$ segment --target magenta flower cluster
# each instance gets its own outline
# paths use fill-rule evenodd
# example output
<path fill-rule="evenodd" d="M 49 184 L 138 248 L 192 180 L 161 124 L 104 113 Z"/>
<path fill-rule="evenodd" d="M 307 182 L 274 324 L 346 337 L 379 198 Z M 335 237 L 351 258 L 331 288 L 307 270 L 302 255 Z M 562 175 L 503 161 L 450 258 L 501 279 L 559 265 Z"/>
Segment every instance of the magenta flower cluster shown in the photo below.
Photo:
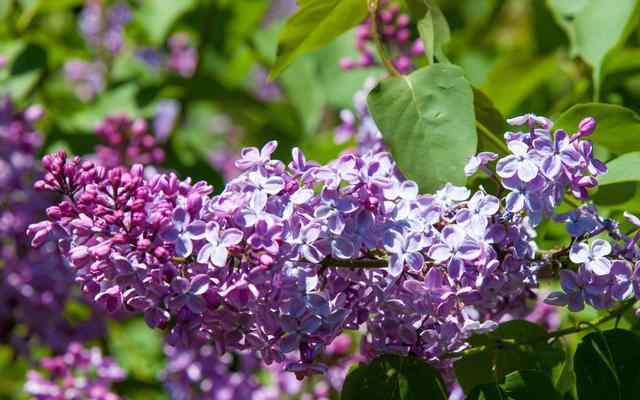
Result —
<path fill-rule="evenodd" d="M 105 144 L 96 146 L 96 163 L 107 168 L 114 168 L 125 165 L 131 165 L 136 163 L 157 165 L 163 162 L 165 157 L 164 150 L 159 146 L 158 141 L 145 120 L 141 118 L 132 119 L 125 114 L 119 114 L 106 117 L 96 128 L 96 134 L 102 139 Z M 160 129 L 166 129 L 166 125 L 172 125 L 172 121 L 159 121 L 163 118 L 167 119 L 166 112 L 172 113 L 172 110 L 160 110 L 155 120 Z"/>
<path fill-rule="evenodd" d="M 27 381 L 24 388 L 26 393 L 36 400 L 90 399 L 95 400 L 117 400 L 121 398 L 110 390 L 111 383 L 125 379 L 125 373 L 112 359 L 103 356 L 99 348 L 84 349 L 80 343 L 71 343 L 64 354 L 58 356 L 43 358 L 40 362 L 40 370 L 30 370 L 27 375 Z"/>
<path fill-rule="evenodd" d="M 49 173 L 35 187 L 66 195 L 65 200 L 47 210 L 49 219 L 28 227 L 35 247 L 55 237 L 84 291 L 111 312 L 124 308 L 143 312 L 150 327 L 170 327 L 169 344 L 183 348 L 208 340 L 218 352 L 255 350 L 266 363 L 287 361 L 286 369 L 300 376 L 327 372 L 327 366 L 317 360 L 343 330 L 367 327 L 361 350 L 368 358 L 380 353 L 411 353 L 436 363 L 444 354 L 463 348 L 470 333 L 492 329 L 500 319 L 524 316 L 539 272 L 546 260 L 538 257 L 533 228 L 541 216 L 552 212 L 567 191 L 583 198 L 604 168 L 593 156 L 584 128 L 570 136 L 558 130 L 552 136 L 548 120 L 529 115 L 510 121 L 530 126 L 527 132 L 507 132 L 506 137 L 514 153 L 498 160 L 497 175 L 508 193 L 503 201 L 481 189 L 475 192 L 448 184 L 433 195 L 421 195 L 416 183 L 399 178 L 392 158 L 386 151 L 344 155 L 324 166 L 306 159 L 301 150 L 293 149 L 290 164 L 271 158 L 277 144 L 271 141 L 262 148 L 245 148 L 235 165 L 244 172 L 228 183 L 220 195 L 210 196 L 212 188 L 204 182 L 181 181 L 172 173 L 144 179 L 141 167 L 108 169 L 58 153 L 44 157 L 43 164 Z M 470 173 L 497 158 L 482 152 L 468 167 Z"/>
<path fill-rule="evenodd" d="M 390 52 L 389 56 L 392 64 L 400 73 L 405 74 L 415 69 L 414 59 L 424 55 L 424 47 L 420 38 L 413 37 L 410 27 L 411 23 L 410 15 L 401 13 L 399 5 L 389 2 L 380 2 L 385 3 L 377 15 L 376 27 L 382 43 Z M 355 46 L 360 55 L 356 61 L 346 57 L 339 62 L 343 70 L 367 68 L 380 64 L 375 55 L 374 34 L 374 26 L 373 22 L 369 16 L 356 30 L 356 41 Z"/>
<path fill-rule="evenodd" d="M 106 52 L 111 55 L 118 53 L 122 49 L 124 41 L 124 27 L 131 21 L 132 17 L 129 7 L 124 3 L 119 3 L 109 7 L 105 6 L 103 1 L 99 0 L 88 0 L 79 17 L 79 27 L 87 43 L 99 53 Z"/>
<path fill-rule="evenodd" d="M 9 98 L 0 98 L 0 205 L 0 317 L 0 342 L 9 344 L 21 354 L 29 354 L 32 345 L 46 346 L 54 351 L 64 351 L 71 340 L 87 340 L 103 335 L 104 325 L 98 314 L 92 313 L 87 320 L 73 323 L 65 318 L 64 311 L 69 301 L 81 301 L 74 292 L 74 274 L 66 267 L 53 242 L 36 249 L 31 247 L 24 231 L 31 222 L 39 220 L 45 216 L 45 208 L 53 199 L 34 193 L 32 182 L 41 176 L 40 167 L 36 154 L 42 143 L 42 138 L 32 125 L 43 114 L 42 107 L 35 105 L 23 110 L 18 110 Z"/>

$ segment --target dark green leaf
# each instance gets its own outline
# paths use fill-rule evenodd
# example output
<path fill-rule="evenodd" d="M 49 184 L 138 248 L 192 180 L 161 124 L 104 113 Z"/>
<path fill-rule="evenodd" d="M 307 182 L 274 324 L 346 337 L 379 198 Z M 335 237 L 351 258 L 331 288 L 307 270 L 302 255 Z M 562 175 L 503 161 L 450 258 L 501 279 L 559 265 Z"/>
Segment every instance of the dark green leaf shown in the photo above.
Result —
<path fill-rule="evenodd" d="M 619 400 L 636 399 L 640 398 L 640 337 L 631 332 L 618 329 L 591 333 L 583 338 L 576 351 L 574 361 L 574 368 L 576 373 L 578 396 L 580 400 L 600 400 L 604 399 Z"/>
<path fill-rule="evenodd" d="M 524 320 L 515 320 L 500 324 L 495 331 L 485 334 L 472 336 L 469 341 L 475 347 L 479 347 L 480 351 L 463 357 L 457 361 L 454 366 L 458 380 L 467 394 L 476 386 L 483 384 L 501 383 L 507 374 L 520 370 L 536 370 L 550 372 L 552 368 L 563 360 L 564 353 L 560 346 L 548 344 L 546 340 L 547 335 L 545 330 L 540 326 Z"/>
<path fill-rule="evenodd" d="M 300 9 L 287 20 L 285 27 L 279 37 L 276 62 L 271 71 L 270 78 L 274 78 L 282 73 L 295 58 L 304 53 L 321 47 L 334 39 L 341 34 L 354 27 L 366 17 L 367 11 L 366 0 L 299 0 Z"/>
<path fill-rule="evenodd" d="M 432 400 L 447 399 L 447 394 L 444 385 L 437 371 L 423 360 L 415 357 L 405 357 L 393 355 L 388 355 L 377 358 L 368 364 L 359 366 L 351 370 L 344 383 L 341 396 L 341 400 L 422 400 L 427 399 Z"/>
<path fill-rule="evenodd" d="M 407 76 L 387 78 L 378 84 L 368 96 L 368 106 L 373 117 L 402 172 L 408 178 L 414 180 L 419 184 L 423 192 L 433 192 L 447 182 L 464 185 L 465 179 L 463 169 L 469 158 L 475 154 L 477 145 L 473 101 L 473 95 L 470 84 L 465 79 L 461 68 L 447 64 L 435 64 L 428 67 L 420 69 Z"/>
<path fill-rule="evenodd" d="M 481 89 L 473 88 L 474 102 L 474 107 L 478 139 L 478 151 L 491 151 L 499 154 L 504 152 L 503 147 L 496 144 L 496 139 L 504 144 L 504 133 L 508 130 L 508 126 L 504 117 L 495 106 L 489 97 L 480 90 Z"/>
<path fill-rule="evenodd" d="M 594 84 L 596 89 L 596 99 L 600 84 L 602 65 L 609 52 L 618 45 L 622 43 L 631 32 L 638 19 L 640 8 L 640 3 L 635 0 L 617 0 L 614 7 L 611 0 L 547 0 L 556 20 L 565 30 L 569 38 L 574 56 L 579 56 L 593 67 Z"/>
<path fill-rule="evenodd" d="M 528 370 L 526 371 L 518 371 L 508 374 L 505 378 L 505 382 L 501 387 L 509 399 L 518 400 L 560 400 L 560 394 L 554 388 L 549 377 L 545 374 L 539 371 L 534 371 Z"/>
<path fill-rule="evenodd" d="M 482 385 L 476 386 L 467 397 L 466 400 L 507 400 L 506 396 L 498 384 L 482 384 Z"/>
<path fill-rule="evenodd" d="M 621 155 L 629 152 L 640 151 L 640 116 L 630 109 L 617 105 L 598 103 L 586 103 L 575 105 L 565 112 L 556 120 L 555 127 L 564 129 L 568 132 L 575 132 L 580 121 L 585 117 L 591 116 L 597 120 L 597 127 L 595 132 L 590 139 L 597 144 L 601 144 L 613 153 Z"/>
<path fill-rule="evenodd" d="M 449 26 L 444 15 L 436 3 L 431 0 L 413 0 L 419 2 L 421 1 L 425 3 L 426 8 L 425 12 L 418 22 L 418 29 L 423 42 L 426 55 L 432 64 L 436 58 L 440 62 L 449 62 L 443 50 L 443 46 L 450 41 L 450 31 Z"/>
<path fill-rule="evenodd" d="M 465 393 L 469 393 L 473 388 L 479 385 L 495 383 L 496 379 L 494 372 L 494 365 L 493 352 L 488 350 L 465 356 L 455 362 L 454 367 L 456 377 L 462 388 L 464 389 Z"/>

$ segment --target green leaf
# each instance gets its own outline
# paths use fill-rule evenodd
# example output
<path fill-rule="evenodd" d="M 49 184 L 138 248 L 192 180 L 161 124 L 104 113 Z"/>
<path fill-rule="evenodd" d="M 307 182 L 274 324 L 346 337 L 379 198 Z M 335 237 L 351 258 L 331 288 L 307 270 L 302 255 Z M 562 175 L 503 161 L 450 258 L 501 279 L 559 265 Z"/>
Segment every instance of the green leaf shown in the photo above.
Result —
<path fill-rule="evenodd" d="M 367 16 L 367 7 L 366 0 L 299 0 L 300 9 L 287 20 L 285 27 L 279 37 L 276 62 L 271 71 L 269 78 L 273 79 L 282 73 L 294 59 L 306 52 L 322 47 L 343 33 L 359 24 Z"/>
<path fill-rule="evenodd" d="M 583 338 L 576 351 L 574 361 L 574 368 L 576 373 L 578 396 L 580 400 L 599 400 L 603 399 L 620 400 L 635 399 L 640 398 L 640 353 L 640 337 L 631 332 L 619 329 L 608 330 L 608 331 L 591 333 Z"/>
<path fill-rule="evenodd" d="M 545 374 L 539 371 L 529 371 L 518 371 L 508 374 L 505 379 L 505 383 L 501 387 L 509 398 L 515 400 L 560 400 L 560 394 L 554 388 L 549 377 Z"/>
<path fill-rule="evenodd" d="M 494 373 L 494 365 L 493 352 L 489 351 L 482 351 L 474 354 L 466 355 L 454 363 L 454 368 L 457 379 L 463 389 L 467 393 L 479 385 L 495 383 L 497 379 Z"/>
<path fill-rule="evenodd" d="M 475 387 L 469 394 L 465 400 L 506 400 L 506 394 L 502 390 L 499 385 L 495 384 L 483 384 Z"/>
<path fill-rule="evenodd" d="M 342 389 L 341 400 L 420 400 L 427 399 L 432 400 L 447 399 L 447 393 L 444 385 L 437 371 L 423 360 L 415 357 L 405 357 L 394 355 L 380 356 L 367 365 L 361 364 L 349 372 Z"/>
<path fill-rule="evenodd" d="M 472 88 L 463 75 L 462 68 L 449 64 L 435 64 L 428 67 L 420 69 L 407 76 L 391 77 L 380 82 L 370 93 L 367 100 L 370 111 L 403 174 L 408 178 L 416 181 L 425 193 L 433 192 L 449 181 L 454 184 L 464 184 L 465 180 L 463 169 L 469 158 L 475 154 L 477 145 Z"/>
<path fill-rule="evenodd" d="M 640 3 L 636 0 L 617 0 L 614 5 L 610 0 L 547 0 L 548 5 L 552 11 L 557 22 L 566 32 L 570 40 L 573 56 L 579 56 L 593 67 L 593 75 L 596 99 L 598 98 L 602 66 L 608 54 L 617 46 L 624 42 L 637 22 L 640 14 Z"/>
<path fill-rule="evenodd" d="M 595 133 L 590 138 L 594 143 L 602 145 L 612 152 L 619 155 L 640 150 L 640 116 L 630 109 L 617 105 L 598 103 L 586 103 L 575 105 L 565 112 L 556 120 L 555 127 L 564 129 L 568 132 L 575 132 L 580 121 L 585 117 L 591 116 L 597 120 L 597 127 Z"/>
<path fill-rule="evenodd" d="M 474 87 L 473 89 L 475 118 L 478 137 L 478 151 L 489 151 L 501 154 L 505 152 L 506 143 L 504 143 L 504 134 L 509 128 L 504 117 L 486 94 L 479 89 Z"/>
<path fill-rule="evenodd" d="M 598 182 L 600 186 L 617 183 L 637 181 L 640 181 L 640 152 L 634 152 L 630 153 L 627 153 L 607 163 L 608 170 L 606 174 L 598 178 Z"/>
<path fill-rule="evenodd" d="M 454 364 L 456 375 L 463 389 L 468 393 L 475 387 L 482 384 L 502 383 L 503 379 L 511 372 L 521 370 L 536 370 L 550 372 L 552 368 L 564 359 L 564 353 L 558 345 L 548 344 L 546 340 L 547 332 L 540 326 L 524 320 L 513 320 L 501 324 L 493 332 L 472 336 L 468 341 L 480 351 L 464 356 Z"/>
<path fill-rule="evenodd" d="M 505 115 L 510 116 L 522 102 L 532 95 L 542 84 L 558 74 L 558 58 L 553 54 L 543 58 L 538 57 L 534 58 L 518 56 L 504 59 L 496 63 L 490 71 L 486 82 L 480 87 L 488 97 L 492 99 L 499 110 Z"/>
<path fill-rule="evenodd" d="M 145 29 L 153 45 L 161 46 L 166 36 L 174 22 L 182 15 L 195 6 L 195 0 L 166 1 L 167 0 L 143 0 L 141 7 L 136 11 L 135 20 L 139 22 Z"/>
<path fill-rule="evenodd" d="M 434 1 L 430 0 L 412 0 L 412 2 L 423 2 L 425 10 L 422 17 L 418 22 L 418 27 L 419 33 L 424 45 L 426 56 L 432 64 L 436 58 L 439 62 L 449 62 L 443 50 L 443 46 L 449 42 L 450 38 L 450 31 L 449 26 L 443 13 Z"/>

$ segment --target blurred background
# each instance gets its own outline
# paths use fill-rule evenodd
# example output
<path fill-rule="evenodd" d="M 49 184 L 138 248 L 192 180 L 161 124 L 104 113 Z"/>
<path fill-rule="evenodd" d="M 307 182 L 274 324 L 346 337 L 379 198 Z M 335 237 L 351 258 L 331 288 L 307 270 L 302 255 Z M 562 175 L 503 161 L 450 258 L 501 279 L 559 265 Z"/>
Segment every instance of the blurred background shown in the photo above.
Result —
<path fill-rule="evenodd" d="M 274 157 L 288 160 L 292 146 L 300 146 L 309 158 L 325 163 L 356 144 L 355 120 L 359 122 L 363 95 L 356 93 L 367 86 L 367 79 L 384 77 L 384 71 L 370 53 L 356 45 L 363 40 L 356 28 L 324 48 L 299 58 L 273 83 L 266 78 L 275 58 L 278 35 L 287 16 L 296 10 L 295 0 L 87 0 L 0 0 L 0 120 L 10 118 L 14 110 L 25 110 L 23 118 L 40 132 L 42 140 L 33 150 L 36 157 L 55 150 L 120 162 L 143 161 L 148 167 L 177 171 L 179 176 L 208 181 L 219 191 L 226 180 L 236 175 L 234 161 L 243 146 L 259 146 L 275 138 L 280 144 Z M 594 89 L 591 67 L 571 54 L 569 42 L 557 10 L 581 3 L 556 0 L 463 0 L 438 2 L 452 30 L 447 52 L 451 61 L 463 67 L 469 80 L 486 94 L 506 118 L 528 112 L 555 118 L 575 103 L 591 102 L 595 98 L 640 112 L 640 31 L 634 30 L 623 45 L 603 62 L 599 94 Z M 25 255 L 26 241 L 18 232 L 0 228 L 2 251 L 0 269 L 0 399 L 26 398 L 22 390 L 27 372 L 41 357 L 61 353 L 72 340 L 98 346 L 124 369 L 128 377 L 115 385 L 117 394 L 130 399 L 198 398 L 179 396 L 171 391 L 171 379 L 199 386 L 204 365 L 188 370 L 196 358 L 206 359 L 206 355 L 177 355 L 164 345 L 162 334 L 147 327 L 142 319 L 125 316 L 107 321 L 97 307 L 88 305 L 50 254 Z M 616 216 L 624 210 L 638 211 L 640 199 L 635 181 L 605 184 L 593 198 L 603 213 Z M 287 392 L 294 398 L 328 398 L 335 395 L 330 383 L 276 382 L 282 386 L 295 385 Z M 389 21 L 399 29 L 393 32 L 407 48 L 418 38 L 415 21 L 410 21 L 401 2 Z M 6 185 L 0 195 L 0 221 L 20 227 L 36 220 L 19 222 L 9 204 L 19 191 Z M 561 224 L 547 223 L 540 228 L 539 242 L 542 248 L 569 241 Z M 230 388 L 234 386 L 232 375 L 241 369 L 242 357 L 226 360 L 218 373 Z M 260 366 L 250 367 L 252 385 L 274 385 L 275 375 Z M 412 68 L 427 63 L 420 51 L 407 50 L 411 60 L 396 59 L 398 67 Z M 123 147 L 117 127 L 143 132 L 135 146 Z M 351 353 L 357 339 L 347 337 L 338 353 Z M 596 312 L 589 309 L 571 317 L 592 319 Z M 606 161 L 614 156 L 600 145 L 598 157 Z M 41 215 L 47 205 L 34 205 L 28 212 Z M 567 316 L 553 315 L 554 325 Z"/>

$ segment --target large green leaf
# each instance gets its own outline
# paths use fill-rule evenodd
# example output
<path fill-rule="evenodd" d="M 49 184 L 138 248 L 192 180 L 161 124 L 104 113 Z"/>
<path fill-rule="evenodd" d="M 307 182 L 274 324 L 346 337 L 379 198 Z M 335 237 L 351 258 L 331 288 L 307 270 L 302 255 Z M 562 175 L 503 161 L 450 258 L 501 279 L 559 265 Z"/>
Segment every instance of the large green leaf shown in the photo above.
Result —
<path fill-rule="evenodd" d="M 501 386 L 508 398 L 515 400 L 560 400 L 560 395 L 554 388 L 549 377 L 545 374 L 539 371 L 525 370 L 527 371 L 516 371 L 505 376 L 505 383 Z"/>
<path fill-rule="evenodd" d="M 531 370 L 526 370 L 522 371 L 515 371 L 507 375 L 503 384 L 483 384 L 475 387 L 468 396 L 467 400 L 560 400 L 561 396 L 554 388 L 548 375 L 539 371 Z"/>
<path fill-rule="evenodd" d="M 330 42 L 338 36 L 357 25 L 367 16 L 367 5 L 366 0 L 298 0 L 300 9 L 287 20 L 285 27 L 279 37 L 276 62 L 271 71 L 271 78 L 277 77 L 295 58 L 304 53 L 318 48 Z"/>
<path fill-rule="evenodd" d="M 342 389 L 341 400 L 348 400 L 443 400 L 447 399 L 447 393 L 444 385 L 437 371 L 423 360 L 415 357 L 405 357 L 394 355 L 380 356 L 367 365 L 361 364 L 351 370 L 346 379 Z"/>
<path fill-rule="evenodd" d="M 472 88 L 464 77 L 461 68 L 448 64 L 435 64 L 418 70 L 407 76 L 391 77 L 380 82 L 368 95 L 368 107 L 394 157 L 402 173 L 408 178 L 416 181 L 424 192 L 433 192 L 447 182 L 464 185 L 465 179 L 463 169 L 469 158 L 475 154 L 477 146 Z"/>
<path fill-rule="evenodd" d="M 563 27 L 570 39 L 573 56 L 579 56 L 592 66 L 596 98 L 598 97 L 603 62 L 612 49 L 623 42 L 631 32 L 637 21 L 640 11 L 640 3 L 636 0 L 617 0 L 613 2 L 609 0 L 547 0 L 547 4 L 551 9 L 557 22 Z"/>
<path fill-rule="evenodd" d="M 578 395 L 580 400 L 599 400 L 604 399 L 619 400 L 636 399 L 640 398 L 640 337 L 631 332 L 619 329 L 614 329 L 608 331 L 591 333 L 583 338 L 576 351 L 574 361 L 574 367 L 576 374 Z"/>
<path fill-rule="evenodd" d="M 568 132 L 575 132 L 580 121 L 584 118 L 589 116 L 595 118 L 597 122 L 597 127 L 595 132 L 590 139 L 595 143 L 602 145 L 615 154 L 622 154 L 636 151 L 640 151 L 640 116 L 633 111 L 624 107 L 616 105 L 599 103 L 587 103 L 575 105 L 565 112 L 556 120 L 555 127 L 564 129 Z"/>
<path fill-rule="evenodd" d="M 454 366 L 457 378 L 465 392 L 469 393 L 474 387 L 484 384 L 501 384 L 507 375 L 513 371 L 536 370 L 550 373 L 552 368 L 563 360 L 564 356 L 562 349 L 556 345 L 548 344 L 546 331 L 540 326 L 524 320 L 515 320 L 500 324 L 495 331 L 485 334 L 472 336 L 468 341 L 479 350 L 459 359 Z"/>
<path fill-rule="evenodd" d="M 634 152 L 630 153 L 627 153 L 607 163 L 608 170 L 606 174 L 598 178 L 600 186 L 617 183 L 640 181 L 640 152 Z"/>

